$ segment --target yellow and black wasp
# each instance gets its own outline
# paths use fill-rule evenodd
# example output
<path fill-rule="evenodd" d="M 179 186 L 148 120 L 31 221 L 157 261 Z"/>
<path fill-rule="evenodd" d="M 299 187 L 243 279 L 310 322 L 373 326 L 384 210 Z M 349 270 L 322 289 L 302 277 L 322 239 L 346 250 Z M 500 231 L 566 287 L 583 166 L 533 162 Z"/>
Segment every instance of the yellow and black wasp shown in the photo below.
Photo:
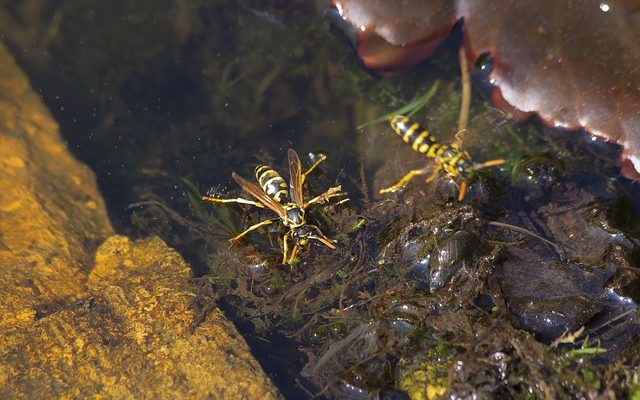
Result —
<path fill-rule="evenodd" d="M 290 181 L 288 189 L 284 179 L 274 170 L 266 165 L 258 165 L 255 169 L 255 177 L 260 186 L 259 187 L 233 172 L 232 177 L 242 189 L 259 201 L 254 201 L 241 198 L 229 199 L 224 199 L 203 195 L 202 200 L 217 203 L 234 203 L 247 204 L 262 208 L 266 207 L 276 213 L 277 217 L 262 221 L 251 226 L 241 233 L 228 240 L 232 242 L 259 228 L 273 223 L 279 220 L 288 229 L 283 238 L 283 264 L 291 264 L 300 248 L 304 247 L 313 239 L 334 250 L 336 241 L 328 239 L 317 226 L 308 224 L 305 219 L 305 211 L 309 206 L 327 203 L 331 198 L 345 196 L 340 185 L 330 188 L 324 193 L 305 202 L 303 196 L 303 185 L 307 175 L 326 159 L 326 155 L 322 155 L 306 172 L 302 173 L 300 160 L 297 154 L 293 149 L 289 149 L 288 154 Z M 294 245 L 289 255 L 289 241 L 293 241 Z"/>
<path fill-rule="evenodd" d="M 435 160 L 435 166 L 430 165 L 421 169 L 412 170 L 408 173 L 396 184 L 388 188 L 380 190 L 379 194 L 392 192 L 405 187 L 414 176 L 432 173 L 426 180 L 427 184 L 434 180 L 440 171 L 446 172 L 446 176 L 453 179 L 460 178 L 458 201 L 463 201 L 468 184 L 475 176 L 476 171 L 483 168 L 499 165 L 506 162 L 502 158 L 480 163 L 473 162 L 468 152 L 461 149 L 459 141 L 448 144 L 440 144 L 434 136 L 416 122 L 411 121 L 408 117 L 400 115 L 394 115 L 388 121 L 397 135 L 401 136 L 403 141 L 411 145 L 414 150 Z"/>

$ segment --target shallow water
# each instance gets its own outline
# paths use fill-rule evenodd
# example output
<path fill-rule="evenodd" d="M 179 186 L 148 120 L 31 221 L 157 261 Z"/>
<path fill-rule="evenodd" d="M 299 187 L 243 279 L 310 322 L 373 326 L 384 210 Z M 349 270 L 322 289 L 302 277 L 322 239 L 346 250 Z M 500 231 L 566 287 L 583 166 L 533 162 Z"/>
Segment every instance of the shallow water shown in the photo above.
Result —
<path fill-rule="evenodd" d="M 585 134 L 553 131 L 533 121 L 519 126 L 491 107 L 482 71 L 476 71 L 469 131 L 463 138 L 465 148 L 479 160 L 506 158 L 507 164 L 484 171 L 487 178 L 472 186 L 463 206 L 451 200 L 455 191 L 445 178 L 428 186 L 417 179 L 403 195 L 379 196 L 377 190 L 394 182 L 410 169 L 424 165 L 424 159 L 399 140 L 384 123 L 357 129 L 358 125 L 407 104 L 439 82 L 437 93 L 416 117 L 444 142 L 453 138 L 461 100 L 455 34 L 429 62 L 396 77 L 381 79 L 362 70 L 348 42 L 325 14 L 323 4 L 300 1 L 165 1 L 78 2 L 29 0 L 5 2 L 0 12 L 16 23 L 0 27 L 3 40 L 9 44 L 50 108 L 73 152 L 94 170 L 118 231 L 135 236 L 158 235 L 182 252 L 199 275 L 220 292 L 213 296 L 245 335 L 269 375 L 289 398 L 305 397 L 308 391 L 337 397 L 346 386 L 353 393 L 388 392 L 397 382 L 397 360 L 407 361 L 405 350 L 447 340 L 424 328 L 426 321 L 451 329 L 451 322 L 436 319 L 467 300 L 459 295 L 494 297 L 489 306 L 512 313 L 499 321 L 532 331 L 548 343 L 569 325 L 574 330 L 597 314 L 601 321 L 615 314 L 618 294 L 638 300 L 638 292 L 614 276 L 578 293 L 573 286 L 561 295 L 592 299 L 582 308 L 569 310 L 581 316 L 547 330 L 535 321 L 549 310 L 539 289 L 529 292 L 529 281 L 509 282 L 519 271 L 495 279 L 490 268 L 482 271 L 482 258 L 507 269 L 514 264 L 499 263 L 512 242 L 527 249 L 530 263 L 546 258 L 563 264 L 562 271 L 603 266 L 602 255 L 611 242 L 624 246 L 629 266 L 615 259 L 616 271 L 634 271 L 638 266 L 640 191 L 637 184 L 617 177 L 618 147 L 590 140 Z M 350 204 L 313 215 L 330 236 L 339 238 L 342 248 L 335 256 L 314 248 L 303 253 L 304 266 L 291 272 L 278 266 L 277 235 L 256 235 L 228 253 L 226 239 L 250 221 L 241 207 L 212 207 L 197 198 L 207 192 L 230 197 L 239 193 L 231 177 L 232 170 L 251 180 L 256 163 L 267 163 L 286 175 L 286 149 L 295 147 L 306 164 L 314 153 L 325 152 L 329 157 L 318 173 L 310 176 L 309 190 L 315 193 L 340 182 L 351 197 Z M 348 362 L 338 363 L 334 374 L 312 375 L 322 369 L 314 363 L 301 375 L 308 358 L 333 367 L 322 355 L 343 352 Z M 483 225 L 487 220 L 517 226 L 562 246 L 563 256 L 527 233 Z M 475 275 L 488 284 L 485 293 L 467 293 L 475 288 L 459 282 Z M 395 300 L 411 311 L 385 318 Z M 362 358 L 381 356 L 380 364 L 354 361 L 356 349 L 362 349 Z M 492 287 L 497 279 L 508 304 L 500 304 Z M 558 276 L 538 275 L 541 287 L 554 284 Z M 440 276 L 424 267 L 439 257 Z M 450 346 L 447 358 L 464 351 L 465 346 Z M 380 336 L 391 335 L 391 349 L 383 347 Z M 399 331 L 390 328 L 390 321 L 409 324 Z M 256 286 L 241 290 L 248 275 Z M 631 338 L 612 338 L 619 348 Z M 288 309 L 293 298 L 300 309 Z M 359 286 L 349 279 L 363 276 Z M 385 364 L 383 373 L 371 370 Z M 498 241 L 507 250 L 496 250 Z"/>

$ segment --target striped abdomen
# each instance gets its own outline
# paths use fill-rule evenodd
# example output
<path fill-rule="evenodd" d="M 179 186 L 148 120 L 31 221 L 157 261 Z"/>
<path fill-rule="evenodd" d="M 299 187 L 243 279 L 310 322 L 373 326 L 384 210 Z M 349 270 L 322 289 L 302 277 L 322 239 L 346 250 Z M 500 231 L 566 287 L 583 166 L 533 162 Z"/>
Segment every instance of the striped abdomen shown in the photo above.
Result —
<path fill-rule="evenodd" d="M 417 123 L 412 121 L 407 117 L 400 115 L 394 115 L 389 121 L 392 128 L 405 142 L 411 145 L 414 150 L 433 158 L 440 146 L 437 142 L 437 139 Z"/>
<path fill-rule="evenodd" d="M 288 186 L 284 180 L 276 171 L 265 165 L 258 165 L 255 170 L 255 177 L 263 191 L 276 201 L 282 204 L 287 204 L 289 201 Z"/>

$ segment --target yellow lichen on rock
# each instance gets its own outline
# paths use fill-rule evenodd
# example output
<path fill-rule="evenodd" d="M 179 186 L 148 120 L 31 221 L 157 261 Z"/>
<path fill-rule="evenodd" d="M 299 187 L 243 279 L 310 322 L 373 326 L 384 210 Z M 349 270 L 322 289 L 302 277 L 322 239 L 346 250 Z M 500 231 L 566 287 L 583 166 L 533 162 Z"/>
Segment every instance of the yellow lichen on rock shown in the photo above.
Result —
<path fill-rule="evenodd" d="M 25 161 L 21 158 L 16 156 L 11 156 L 3 160 L 3 164 L 8 168 L 20 169 L 25 167 L 26 165 Z"/>
<path fill-rule="evenodd" d="M 96 187 L 94 175 L 90 170 L 72 157 L 61 139 L 58 127 L 42 104 L 39 96 L 32 92 L 28 82 L 4 47 L 0 43 L 0 264 L 3 268 L 0 278 L 0 329 L 20 326 L 32 322 L 38 310 L 50 308 L 50 305 L 79 298 L 84 292 L 84 284 L 92 264 L 91 255 L 95 249 L 112 231 L 103 202 Z M 83 184 L 76 185 L 69 176 L 77 176 Z M 83 206 L 89 202 L 96 207 Z"/>
<path fill-rule="evenodd" d="M 212 311 L 203 322 L 194 327 L 196 318 L 190 305 L 195 296 L 189 267 L 181 257 L 157 238 L 134 242 L 123 236 L 114 236 L 92 172 L 72 157 L 61 139 L 58 128 L 4 47 L 0 43 L 0 263 L 3 267 L 0 280 L 0 398 L 69 399 L 156 398 L 160 399 L 193 398 L 273 399 L 281 397 L 248 350 L 248 346 L 219 310 Z"/>
<path fill-rule="evenodd" d="M 435 350 L 427 354 L 417 354 L 414 360 L 401 360 L 399 364 L 401 373 L 398 382 L 398 387 L 406 392 L 412 400 L 431 400 L 440 398 L 447 391 L 447 382 L 448 368 L 451 361 L 448 357 L 441 357 Z"/>
<path fill-rule="evenodd" d="M 189 307 L 194 296 L 189 267 L 178 254 L 156 238 L 133 242 L 122 236 L 113 236 L 98 249 L 94 271 L 89 276 L 88 297 L 37 321 L 25 329 L 8 331 L 0 345 L 0 358 L 6 362 L 0 368 L 0 381 L 5 387 L 0 393 L 0 397 L 63 398 L 89 398 L 98 395 L 110 398 L 191 398 L 270 399 L 279 398 L 279 394 L 249 352 L 248 348 L 231 323 L 216 309 L 200 324 L 194 327 L 195 314 Z M 131 264 L 126 268 L 125 259 Z"/>

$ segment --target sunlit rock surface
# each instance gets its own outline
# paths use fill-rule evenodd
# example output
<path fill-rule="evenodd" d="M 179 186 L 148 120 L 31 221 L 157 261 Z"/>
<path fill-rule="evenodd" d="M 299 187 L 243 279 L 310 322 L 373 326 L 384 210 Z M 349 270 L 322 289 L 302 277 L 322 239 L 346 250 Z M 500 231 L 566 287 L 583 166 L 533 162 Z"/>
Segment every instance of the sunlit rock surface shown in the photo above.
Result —
<path fill-rule="evenodd" d="M 0 357 L 4 362 L 0 370 L 0 397 L 11 398 L 22 396 L 34 398 L 60 397 L 87 398 L 99 394 L 113 398 L 279 398 L 278 394 L 258 364 L 248 352 L 248 348 L 231 323 L 217 310 L 210 313 L 201 324 L 194 325 L 194 312 L 189 306 L 194 296 L 189 267 L 178 254 L 156 238 L 132 242 L 126 237 L 112 236 L 97 250 L 95 266 L 88 279 L 88 295 L 80 301 L 70 304 L 24 328 L 5 332 L 0 351 Z"/>
<path fill-rule="evenodd" d="M 28 80 L 18 68 L 4 47 L 0 47 L 0 264 L 2 268 L 0 279 L 0 329 L 32 323 L 38 312 L 47 309 L 53 304 L 76 299 L 84 290 L 84 282 L 92 264 L 92 253 L 99 244 L 113 232 L 108 219 L 103 201 L 97 190 L 94 174 L 85 166 L 72 157 L 61 138 L 57 125 L 37 95 L 31 91 Z"/>
<path fill-rule="evenodd" d="M 0 46 L 0 266 L 0 334 L 0 398 L 280 398 L 279 394 L 265 375 L 232 324 L 216 309 L 205 316 L 196 315 L 189 305 L 195 296 L 189 267 L 179 255 L 157 238 L 132 242 L 123 236 L 114 236 L 92 172 L 72 157 L 59 134 L 58 127 L 4 47 Z"/>

